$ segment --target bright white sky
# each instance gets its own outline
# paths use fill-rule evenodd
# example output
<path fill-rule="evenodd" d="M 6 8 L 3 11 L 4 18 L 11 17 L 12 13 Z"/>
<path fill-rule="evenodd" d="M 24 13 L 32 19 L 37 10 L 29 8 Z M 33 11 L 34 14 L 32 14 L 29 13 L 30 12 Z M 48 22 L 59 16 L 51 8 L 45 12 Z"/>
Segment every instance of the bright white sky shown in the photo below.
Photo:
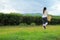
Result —
<path fill-rule="evenodd" d="M 42 13 L 43 7 L 47 7 L 47 8 L 49 12 L 49 14 L 56 15 L 60 15 L 60 0 L 0 0 L 0 12 L 8 13 L 12 12 L 25 13 Z"/>

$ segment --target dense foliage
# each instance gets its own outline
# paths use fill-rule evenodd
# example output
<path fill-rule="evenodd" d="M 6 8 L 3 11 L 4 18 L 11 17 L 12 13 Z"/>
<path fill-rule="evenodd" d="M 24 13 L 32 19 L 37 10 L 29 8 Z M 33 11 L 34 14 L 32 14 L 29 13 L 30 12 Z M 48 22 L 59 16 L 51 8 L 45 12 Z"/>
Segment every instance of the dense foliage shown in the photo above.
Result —
<path fill-rule="evenodd" d="M 42 20 L 41 16 L 23 16 L 23 14 L 14 13 L 6 14 L 0 13 L 0 25 L 18 25 L 22 23 L 24 24 L 24 23 L 28 25 L 31 25 L 31 23 L 36 23 L 34 24 L 38 25 L 42 24 Z M 52 18 L 51 22 L 48 23 L 50 24 L 60 24 L 60 16 L 52 16 Z"/>
<path fill-rule="evenodd" d="M 0 25 L 19 25 L 21 21 L 20 19 L 21 15 L 19 14 L 20 15 L 14 14 L 4 14 L 0 13 Z"/>
<path fill-rule="evenodd" d="M 52 25 L 60 24 L 60 16 L 52 16 L 52 18 L 51 22 L 48 23 Z"/>

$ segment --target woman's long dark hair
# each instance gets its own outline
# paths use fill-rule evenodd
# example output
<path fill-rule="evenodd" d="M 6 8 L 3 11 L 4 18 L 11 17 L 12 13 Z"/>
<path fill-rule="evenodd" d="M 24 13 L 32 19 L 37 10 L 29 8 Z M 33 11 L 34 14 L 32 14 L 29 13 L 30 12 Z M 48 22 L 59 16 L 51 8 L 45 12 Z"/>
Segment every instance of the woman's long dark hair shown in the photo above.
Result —
<path fill-rule="evenodd" d="M 43 15 L 44 13 L 47 8 L 45 6 L 43 9 Z"/>

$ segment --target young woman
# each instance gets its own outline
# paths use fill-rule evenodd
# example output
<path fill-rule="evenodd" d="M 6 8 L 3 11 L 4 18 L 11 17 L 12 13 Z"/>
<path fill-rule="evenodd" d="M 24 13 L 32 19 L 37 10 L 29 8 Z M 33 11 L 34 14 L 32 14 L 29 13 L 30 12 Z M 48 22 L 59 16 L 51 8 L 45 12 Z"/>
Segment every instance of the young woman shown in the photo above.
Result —
<path fill-rule="evenodd" d="M 46 25 L 48 24 L 48 20 L 47 19 L 48 15 L 46 14 L 48 14 L 47 9 L 45 6 L 43 9 L 43 13 L 42 17 L 43 25 L 44 29 L 46 29 Z"/>

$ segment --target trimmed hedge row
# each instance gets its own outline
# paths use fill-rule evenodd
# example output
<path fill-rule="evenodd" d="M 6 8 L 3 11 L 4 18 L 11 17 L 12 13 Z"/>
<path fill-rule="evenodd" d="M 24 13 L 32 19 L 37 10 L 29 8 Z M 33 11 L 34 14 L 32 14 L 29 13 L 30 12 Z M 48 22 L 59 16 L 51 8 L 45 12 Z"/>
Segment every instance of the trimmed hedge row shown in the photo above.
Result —
<path fill-rule="evenodd" d="M 41 16 L 24 16 L 21 14 L 14 13 L 6 14 L 0 13 L 0 25 L 19 25 L 21 23 L 25 23 L 29 25 L 32 23 L 35 23 L 37 25 L 41 25 L 42 24 L 42 20 Z M 56 24 L 60 24 L 60 18 L 56 17 L 56 18 L 53 17 L 51 22 L 48 23 L 53 25 Z"/>

